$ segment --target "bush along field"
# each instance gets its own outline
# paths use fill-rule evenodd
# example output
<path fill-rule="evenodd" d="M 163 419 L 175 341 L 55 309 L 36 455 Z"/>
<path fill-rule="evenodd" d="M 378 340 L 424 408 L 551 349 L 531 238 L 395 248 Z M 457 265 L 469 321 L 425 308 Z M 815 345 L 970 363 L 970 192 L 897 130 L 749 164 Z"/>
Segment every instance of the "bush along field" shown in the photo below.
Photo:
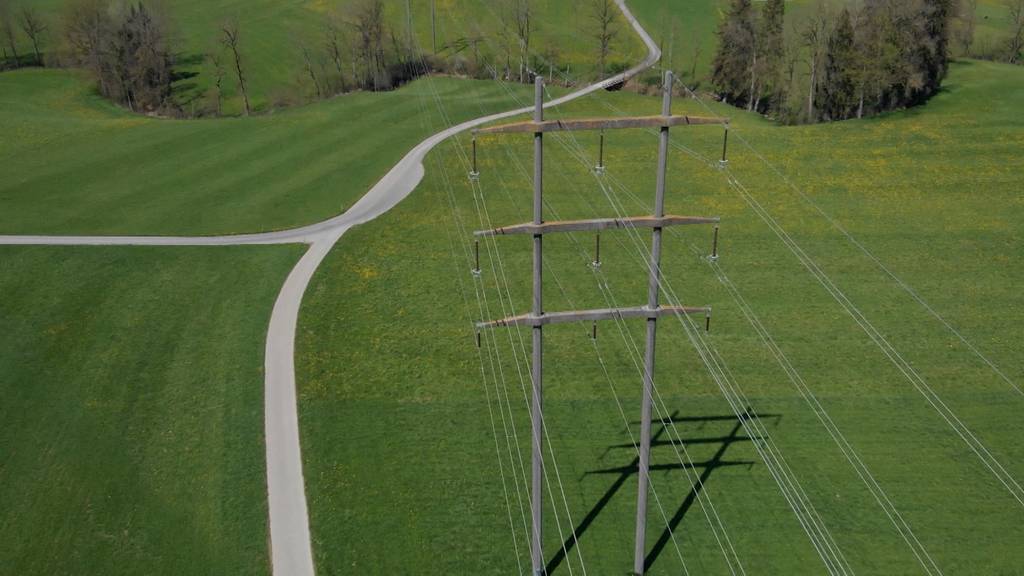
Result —
<path fill-rule="evenodd" d="M 703 316 L 691 332 L 678 319 L 659 322 L 653 464 L 647 560 L 652 574 L 711 573 L 747 572 L 810 574 L 827 570 L 815 545 L 836 565 L 857 573 L 1014 573 L 1022 562 L 1017 479 L 1023 474 L 1019 419 L 1024 363 L 1012 335 L 1022 319 L 1020 250 L 1022 213 L 1016 156 L 1020 147 L 1024 73 L 1011 66 L 969 61 L 953 64 L 944 90 L 924 107 L 865 120 L 804 127 L 781 127 L 728 107 L 711 105 L 711 113 L 732 116 L 728 171 L 718 168 L 723 130 L 710 125 L 672 129 L 667 213 L 722 217 L 718 264 L 708 263 L 712 232 L 704 226 L 667 231 L 662 270 L 682 304 L 713 307 L 712 331 L 702 338 Z M 310 286 L 300 320 L 297 363 L 304 464 L 319 573 L 435 571 L 497 574 L 528 570 L 529 334 L 510 329 L 483 332 L 479 349 L 472 323 L 529 309 L 531 243 L 515 235 L 481 243 L 481 276 L 474 277 L 472 230 L 530 221 L 532 156 L 529 136 L 480 137 L 480 185 L 468 180 L 468 135 L 432 153 L 423 185 L 393 212 L 344 236 Z M 633 438 L 638 437 L 642 321 L 601 324 L 594 342 L 590 325 L 559 325 L 545 329 L 545 561 L 555 574 L 587 570 L 626 573 L 631 569 L 636 482 Z M 655 184 L 656 137 L 642 131 L 606 135 L 605 176 L 592 175 L 598 147 L 597 134 L 549 135 L 545 147 L 546 216 L 557 219 L 649 213 Z M 645 234 L 603 233 L 600 272 L 593 271 L 593 235 L 550 236 L 545 242 L 545 310 L 641 304 L 646 300 Z M 548 118 L 657 113 L 659 99 L 604 92 L 548 113 Z M 769 448 L 783 458 L 803 512 L 794 514 L 763 456 Z M 709 114 L 699 102 L 678 96 L 676 113 Z M 707 345 L 714 372 L 707 368 L 688 335 Z M 741 388 L 740 404 L 730 405 L 720 386 Z"/>

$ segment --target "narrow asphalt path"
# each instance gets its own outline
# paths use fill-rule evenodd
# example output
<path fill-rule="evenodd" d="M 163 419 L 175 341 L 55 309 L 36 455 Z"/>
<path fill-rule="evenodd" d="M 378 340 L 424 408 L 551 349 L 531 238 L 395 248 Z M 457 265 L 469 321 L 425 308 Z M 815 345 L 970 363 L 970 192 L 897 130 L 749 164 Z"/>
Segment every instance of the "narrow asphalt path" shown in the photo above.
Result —
<path fill-rule="evenodd" d="M 289 274 L 273 308 L 265 347 L 265 429 L 269 514 L 273 576 L 313 576 L 314 567 L 302 468 L 294 363 L 295 333 L 303 295 L 317 268 L 341 236 L 352 227 L 372 220 L 389 210 L 410 194 L 424 177 L 423 161 L 428 152 L 448 138 L 480 125 L 530 112 L 533 108 L 527 107 L 474 119 L 444 130 L 426 139 L 410 151 L 348 211 L 325 221 L 298 228 L 269 233 L 188 237 L 152 236 L 0 236 L 0 245 L 189 246 L 257 245 L 303 243 L 311 246 Z M 557 106 L 619 83 L 654 65 L 661 57 L 660 50 L 622 0 L 615 0 L 624 16 L 646 45 L 649 54 L 642 63 L 624 73 L 547 102 L 545 108 Z"/>

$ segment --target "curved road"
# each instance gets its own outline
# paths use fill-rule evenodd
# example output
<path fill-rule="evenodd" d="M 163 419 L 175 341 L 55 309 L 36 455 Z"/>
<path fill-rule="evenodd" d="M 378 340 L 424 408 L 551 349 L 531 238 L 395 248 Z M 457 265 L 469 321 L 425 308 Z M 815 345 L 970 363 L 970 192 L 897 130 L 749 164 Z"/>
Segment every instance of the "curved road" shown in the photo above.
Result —
<path fill-rule="evenodd" d="M 483 124 L 530 112 L 532 106 L 470 120 L 449 128 L 426 139 L 408 153 L 350 209 L 339 216 L 308 226 L 270 233 L 196 237 L 136 236 L 0 236 L 0 245 L 97 245 L 207 246 L 305 243 L 311 246 L 288 276 L 273 308 L 265 347 L 265 426 L 271 555 L 274 576 L 313 576 L 314 569 L 301 458 L 294 365 L 294 342 L 299 311 L 303 295 L 316 269 L 337 241 L 349 228 L 372 220 L 391 209 L 412 192 L 424 176 L 423 159 L 434 147 L 454 135 Z M 621 74 L 546 103 L 545 108 L 562 104 L 616 84 L 654 65 L 661 57 L 660 50 L 622 0 L 615 0 L 622 13 L 647 46 L 648 55 L 641 64 Z"/>

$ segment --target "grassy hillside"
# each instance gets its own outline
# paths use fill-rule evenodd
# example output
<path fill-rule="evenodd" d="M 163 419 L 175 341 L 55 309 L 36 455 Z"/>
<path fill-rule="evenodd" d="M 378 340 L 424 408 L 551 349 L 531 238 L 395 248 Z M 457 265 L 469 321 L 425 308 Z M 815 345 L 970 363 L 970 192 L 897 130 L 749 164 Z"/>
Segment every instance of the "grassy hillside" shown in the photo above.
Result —
<path fill-rule="evenodd" d="M 241 44 L 253 106 L 264 109 L 279 98 L 288 98 L 305 91 L 294 87 L 306 81 L 299 45 L 301 40 L 319 51 L 323 43 L 323 29 L 327 15 L 336 11 L 350 21 L 355 0 L 259 0 L 242 4 L 225 0 L 172 0 L 163 4 L 174 20 L 177 46 L 186 63 L 182 69 L 200 73 L 198 77 L 186 80 L 179 88 L 201 92 L 211 86 L 212 70 L 195 58 L 219 50 L 219 28 L 228 19 L 237 20 L 242 34 Z M 412 18 L 419 45 L 426 51 L 431 51 L 431 2 L 435 1 L 438 50 L 462 38 L 479 35 L 484 38 L 481 51 L 496 50 L 499 36 L 506 31 L 494 3 L 484 0 L 411 0 Z M 594 71 L 596 44 L 584 31 L 589 27 L 587 0 L 533 0 L 533 47 L 542 50 L 551 46 L 558 55 L 558 60 L 570 65 L 574 71 L 590 74 Z M 643 45 L 633 34 L 623 31 L 614 47 L 614 61 L 630 62 L 643 52 Z M 397 0 L 386 0 L 387 24 L 401 40 L 407 31 L 406 2 Z M 66 0 L 28 0 L 52 21 L 51 44 L 57 33 L 59 16 Z M 241 98 L 234 93 L 235 83 L 230 79 L 226 113 L 241 112 Z M 355 28 L 350 31 L 348 41 L 355 43 Z M 29 50 L 28 39 L 22 38 L 22 49 Z"/>
<path fill-rule="evenodd" d="M 429 122 L 436 122 L 435 90 L 454 121 L 480 115 L 479 101 L 488 112 L 506 109 L 512 104 L 504 89 L 489 82 L 446 79 L 416 82 L 398 91 L 380 94 L 356 93 L 307 107 L 258 118 L 180 121 L 143 118 L 120 110 L 93 94 L 81 79 L 62 71 L 26 70 L 0 75 L 0 131 L 10 136 L 0 141 L 0 155 L 6 167 L 0 177 L 0 233 L 101 234 L 222 234 L 280 229 L 316 222 L 345 211 L 403 155 L 430 132 Z"/>
<path fill-rule="evenodd" d="M 0 247 L 0 396 L 0 539 L 0 564 L 4 573 L 29 575 L 86 574 L 269 574 L 263 422 L 263 345 L 272 304 L 288 270 L 302 252 L 300 247 L 254 248 L 80 248 Z"/>
<path fill-rule="evenodd" d="M 490 259 L 494 246 L 484 244 L 482 285 L 469 274 L 472 245 L 467 230 L 529 220 L 529 138 L 482 139 L 482 198 L 474 198 L 452 146 L 439 149 L 428 164 L 428 179 L 409 199 L 381 219 L 347 234 L 314 279 L 301 314 L 297 361 L 306 477 L 319 574 L 428 571 L 486 574 L 518 572 L 528 558 L 522 508 L 527 489 L 519 458 L 528 459 L 528 423 L 516 332 L 485 333 L 483 350 L 476 350 L 471 321 L 512 313 L 495 288 L 497 274 L 507 278 L 515 311 L 525 311 L 529 300 L 529 242 L 513 237 L 498 239 L 503 267 Z M 1018 383 L 1024 380 L 1024 360 L 1012 336 L 1024 318 L 1021 249 L 1024 215 L 1017 158 L 1023 142 L 1024 73 L 1018 68 L 971 62 L 954 65 L 945 91 L 923 108 L 865 121 L 785 129 L 745 115 L 736 117 L 730 164 L 733 172 L 1017 479 L 1024 475 L 1019 414 L 1023 399 L 735 139 L 742 135 Z M 671 157 L 668 213 L 720 215 L 723 219 L 721 265 L 944 573 L 1017 573 L 1021 564 L 1019 506 L 922 397 L 725 181 L 724 174 L 676 150 Z M 635 477 L 599 471 L 631 466 L 630 438 L 616 402 L 619 398 L 631 423 L 639 416 L 639 377 L 628 348 L 613 323 L 600 328 L 598 346 L 616 395 L 597 360 L 587 326 L 551 327 L 546 332 L 546 416 L 565 496 L 552 475 L 545 536 L 546 558 L 552 561 L 571 524 L 584 530 L 578 547 L 588 570 L 624 574 L 631 565 Z M 710 249 L 710 231 L 691 227 L 669 236 L 663 269 L 686 303 L 715 306 L 712 339 L 857 573 L 918 573 L 916 558 L 745 319 L 737 303 L 700 256 Z M 693 460 L 713 465 L 698 469 L 748 573 L 819 574 L 823 566 L 765 468 L 676 322 L 662 322 L 658 352 L 659 389 Z M 654 473 L 653 483 L 691 573 L 729 573 L 713 535 L 680 470 Z M 606 306 L 587 266 L 593 237 L 547 239 L 546 309 Z M 586 169 L 549 138 L 546 193 L 550 218 L 588 217 L 613 211 Z M 652 194 L 656 140 L 646 133 L 615 134 L 608 139 L 608 173 L 645 202 L 637 207 L 621 188 L 615 194 L 631 213 L 645 213 Z M 604 237 L 602 269 L 619 305 L 644 301 L 646 283 L 632 247 L 621 233 Z M 560 112 L 567 116 L 657 111 L 657 99 L 604 93 Z M 681 566 L 655 502 L 648 520 L 653 574 L 678 574 Z M 674 141 L 713 159 L 722 146 L 720 129 L 675 129 Z M 661 444 L 652 451 L 655 465 L 670 466 L 679 460 L 671 446 Z M 578 572 L 581 562 L 573 549 L 554 573 Z M 579 142 L 593 160 L 595 135 L 580 135 Z M 703 112 L 692 100 L 680 100 L 676 111 Z M 631 321 L 628 331 L 640 343 L 643 326 Z M 477 289 L 487 297 L 488 311 L 478 308 Z"/>

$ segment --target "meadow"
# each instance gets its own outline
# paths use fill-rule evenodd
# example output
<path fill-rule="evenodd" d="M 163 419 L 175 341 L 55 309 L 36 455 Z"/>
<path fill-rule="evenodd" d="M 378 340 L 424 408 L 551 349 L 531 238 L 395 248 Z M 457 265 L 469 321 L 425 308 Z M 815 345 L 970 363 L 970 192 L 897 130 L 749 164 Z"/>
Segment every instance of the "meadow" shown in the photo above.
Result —
<path fill-rule="evenodd" d="M 263 346 L 272 305 L 288 271 L 301 254 L 301 247 L 183 248 L 7 247 L 0 247 L 0 395 L 0 498 L 4 503 L 0 519 L 0 566 L 6 574 L 269 574 L 263 406 Z"/>
<path fill-rule="evenodd" d="M 402 572 L 412 565 L 433 572 L 509 573 L 528 565 L 523 464 L 529 457 L 523 331 L 485 332 L 477 349 L 473 322 L 526 310 L 529 300 L 529 242 L 514 236 L 481 245 L 483 278 L 471 276 L 472 230 L 530 220 L 530 139 L 481 137 L 481 185 L 474 195 L 463 158 L 467 136 L 431 155 L 424 184 L 397 209 L 343 237 L 308 289 L 300 322 L 297 363 L 304 456 L 316 560 L 321 574 Z M 814 205 L 836 220 L 1017 384 L 1024 375 L 1015 335 L 1024 313 L 1018 285 L 1024 274 L 1019 258 L 1024 206 L 1018 195 L 1024 75 L 1019 68 L 969 61 L 954 64 L 944 92 L 923 108 L 840 124 L 784 128 L 714 104 L 711 111 L 734 118 L 729 170 L 1014 476 L 1023 474 L 1018 415 L 1023 398 L 823 218 Z M 722 135 L 717 127 L 674 130 L 668 213 L 717 215 L 723 219 L 720 268 L 707 265 L 711 231 L 694 227 L 670 234 L 662 268 L 685 304 L 714 306 L 710 340 L 778 446 L 855 573 L 920 573 L 921 564 L 750 323 L 718 272 L 735 288 L 876 479 L 939 568 L 947 574 L 1020 573 L 1018 503 L 846 312 L 808 273 L 716 167 Z M 659 335 L 658 388 L 677 429 L 656 424 L 653 484 L 661 503 L 649 513 L 651 574 L 679 573 L 681 559 L 693 573 L 730 573 L 718 542 L 668 439 L 682 440 L 747 572 L 800 574 L 824 571 L 814 549 L 678 322 L 663 322 Z M 630 342 L 642 342 L 642 323 L 602 325 L 595 345 L 588 325 L 546 328 L 545 413 L 558 476 L 550 456 L 545 555 L 556 573 L 626 573 L 631 565 L 635 480 L 631 436 L 639 416 L 639 378 Z M 647 213 L 653 192 L 656 139 L 642 132 L 609 136 L 606 161 L 612 193 L 603 190 L 578 155 L 596 161 L 595 135 L 548 139 L 546 199 L 550 218 L 590 217 L 614 212 Z M 608 293 L 621 305 L 643 302 L 647 281 L 637 255 L 646 243 L 603 234 L 600 285 L 591 269 L 593 237 L 550 237 L 546 242 L 546 309 L 605 307 Z M 658 99 L 604 92 L 549 114 L 549 118 L 656 112 Z M 740 136 L 794 182 L 809 203 L 739 141 Z M 676 112 L 708 113 L 699 103 L 679 97 Z M 578 547 L 559 554 L 572 526 L 578 530 Z"/>
<path fill-rule="evenodd" d="M 380 94 L 358 93 L 264 117 L 174 121 L 141 117 L 119 109 L 93 93 L 82 77 L 65 71 L 23 70 L 0 75 L 0 127 L 9 137 L 0 142 L 0 154 L 6 167 L 0 178 L 0 234 L 104 234 L 207 235 L 278 230 L 317 222 L 344 212 L 417 143 L 430 134 L 429 121 L 436 121 L 437 108 L 424 105 L 425 98 L 442 98 L 453 121 L 464 120 L 480 113 L 478 102 L 464 97 L 466 83 L 451 78 L 413 83 L 397 91 Z M 481 80 L 471 84 L 491 95 L 483 97 L 485 110 L 496 111 L 509 108 L 509 97 L 501 88 Z"/>
<path fill-rule="evenodd" d="M 272 300 L 301 247 L 270 248 L 3 248 L 0 252 L 0 390 L 0 501 L 13 502 L 0 517 L 0 565 L 22 573 L 264 573 L 268 571 L 262 425 L 262 350 Z M 507 574 L 528 563 L 523 513 L 528 442 L 520 333 L 487 331 L 478 350 L 472 322 L 526 309 L 529 285 L 529 243 L 513 237 L 482 245 L 482 279 L 470 275 L 471 230 L 530 219 L 529 138 L 481 138 L 482 185 L 475 193 L 466 177 L 467 135 L 431 153 L 423 185 L 393 211 L 344 235 L 306 292 L 296 351 L 305 474 L 318 572 Z M 864 121 L 788 129 L 713 103 L 712 112 L 734 117 L 729 168 L 1016 477 L 1023 475 L 1019 393 L 997 376 L 738 139 L 745 139 L 1019 384 L 1024 374 L 1017 335 L 1024 316 L 1022 296 L 1020 161 L 1024 75 L 1019 68 L 965 60 L 953 65 L 945 91 L 924 107 Z M 1024 560 L 1018 505 L 838 304 L 814 280 L 715 166 L 722 130 L 707 127 L 674 130 L 668 212 L 723 217 L 720 267 L 707 264 L 711 230 L 694 227 L 668 234 L 664 269 L 684 303 L 714 307 L 711 339 L 857 573 L 921 573 L 915 558 L 743 314 L 752 309 L 946 574 L 1017 574 Z M 438 102 L 452 122 L 513 106 L 530 88 L 448 78 L 427 78 L 387 94 L 355 94 L 250 119 L 173 121 L 132 116 L 97 97 L 84 78 L 68 71 L 28 70 L 0 74 L 0 209 L 0 233 L 107 234 L 214 234 L 273 230 L 315 222 L 342 212 L 422 137 L 443 127 Z M 821 573 L 821 562 L 740 424 L 676 321 L 665 321 L 659 334 L 658 387 L 674 426 L 657 425 L 649 532 L 651 574 L 729 573 L 703 506 L 709 495 L 747 573 Z M 631 438 L 639 413 L 639 379 L 630 340 L 642 340 L 641 323 L 602 325 L 595 343 L 587 325 L 547 329 L 546 411 L 552 451 L 545 547 L 553 573 L 625 573 L 631 564 L 635 484 Z M 609 135 L 605 188 L 577 158 L 596 159 L 595 135 L 548 139 L 548 209 L 566 219 L 625 212 L 646 213 L 654 185 L 655 138 L 642 132 Z M 313 34 L 321 2 L 200 3 L 174 2 L 186 53 L 207 51 L 219 19 L 238 14 L 253 43 L 246 48 L 262 107 L 295 77 L 288 34 Z M 605 234 L 601 274 L 590 270 L 592 236 L 554 237 L 547 242 L 548 309 L 640 303 L 647 283 L 628 235 Z M 660 3 L 637 0 L 635 8 L 651 32 L 673 48 L 673 68 L 684 69 L 696 33 L 708 39 L 697 70 L 711 60 L 715 1 L 662 11 Z M 550 118 L 657 112 L 657 98 L 601 92 L 550 114 Z M 444 0 L 443 38 L 495 24 L 482 3 Z M 585 39 L 571 27 L 553 30 L 539 21 L 577 71 L 589 60 Z M 678 466 L 680 444 L 698 465 L 700 499 Z M 546 2 L 558 21 L 580 21 L 575 3 Z M 425 45 L 426 2 L 414 3 L 419 42 Z M 679 96 L 676 111 L 708 113 L 699 103 Z M 574 526 L 579 543 L 558 554 Z M 620 57 L 636 59 L 632 37 Z"/>

